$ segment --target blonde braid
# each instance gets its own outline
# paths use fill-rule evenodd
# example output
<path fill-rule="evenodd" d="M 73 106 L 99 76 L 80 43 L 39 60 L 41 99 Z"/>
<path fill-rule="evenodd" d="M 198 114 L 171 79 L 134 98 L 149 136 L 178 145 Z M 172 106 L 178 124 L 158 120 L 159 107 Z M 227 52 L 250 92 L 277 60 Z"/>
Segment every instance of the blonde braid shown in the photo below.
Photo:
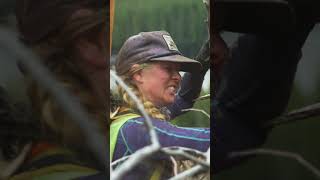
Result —
<path fill-rule="evenodd" d="M 140 66 L 135 68 L 131 68 L 131 70 L 126 74 L 122 76 L 121 77 L 125 83 L 129 86 L 130 90 L 140 99 L 143 104 L 145 111 L 153 118 L 159 119 L 161 120 L 165 120 L 167 119 L 165 115 L 161 112 L 159 108 L 158 108 L 151 102 L 145 99 L 141 93 L 139 92 L 137 86 L 132 83 L 132 79 L 131 78 L 133 74 L 148 66 L 145 64 L 140 64 Z M 129 108 L 135 111 L 138 111 L 135 103 L 129 95 L 122 87 L 118 87 L 118 93 L 123 96 L 121 96 L 122 104 L 123 107 Z"/>

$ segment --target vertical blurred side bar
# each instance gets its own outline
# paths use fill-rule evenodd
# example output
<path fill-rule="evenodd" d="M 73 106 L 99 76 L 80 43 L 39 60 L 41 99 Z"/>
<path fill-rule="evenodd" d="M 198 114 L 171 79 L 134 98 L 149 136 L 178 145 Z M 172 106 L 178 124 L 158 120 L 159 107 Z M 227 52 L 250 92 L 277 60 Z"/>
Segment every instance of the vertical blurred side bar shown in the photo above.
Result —
<path fill-rule="evenodd" d="M 212 39 L 214 31 L 213 23 L 214 17 L 213 9 L 214 7 L 214 1 L 216 0 L 209 0 L 209 17 L 208 21 L 209 25 L 209 53 L 210 69 L 209 67 L 210 73 L 210 79 L 212 83 L 213 78 L 212 68 L 212 64 L 211 64 L 213 56 L 213 41 Z M 214 117 L 213 112 L 211 107 L 210 110 L 210 128 L 212 133 L 211 134 L 211 143 L 210 147 L 213 147 L 214 149 L 214 143 L 213 145 L 214 139 L 214 135 L 213 135 L 215 132 L 213 117 Z M 214 93 L 212 84 L 211 82 L 210 85 L 210 92 L 212 98 Z M 212 148 L 210 148 L 210 154 L 212 154 L 210 157 L 210 163 L 214 161 L 211 158 L 214 158 L 212 153 Z M 213 166 L 215 165 L 211 165 L 210 168 L 210 173 L 212 176 L 212 178 L 214 173 L 213 170 Z M 210 99 L 210 106 L 212 106 L 212 102 Z"/>
<path fill-rule="evenodd" d="M 108 69 L 107 67 L 107 72 L 106 72 L 109 77 L 108 79 L 107 77 L 108 82 L 106 82 L 107 84 L 108 89 L 106 91 L 110 93 L 110 64 L 112 45 L 112 35 L 113 31 L 114 19 L 115 4 L 114 0 L 109 0 L 109 3 L 107 7 L 109 11 L 109 17 L 107 25 L 109 29 L 108 35 L 109 35 L 108 39 L 109 47 L 109 55 L 107 59 Z M 110 164 L 111 160 L 109 158 L 109 153 L 110 139 L 110 135 L 108 132 L 106 136 L 108 144 L 107 151 L 109 151 L 105 153 L 107 153 L 107 167 L 106 171 L 108 172 L 108 176 L 110 180 Z M 108 118 L 110 118 L 108 113 L 108 109 L 110 109 L 110 95 L 109 98 L 106 100 L 107 102 L 106 116 L 107 120 L 106 122 L 110 122 Z M 110 129 L 109 123 L 106 124 L 109 126 Z"/>

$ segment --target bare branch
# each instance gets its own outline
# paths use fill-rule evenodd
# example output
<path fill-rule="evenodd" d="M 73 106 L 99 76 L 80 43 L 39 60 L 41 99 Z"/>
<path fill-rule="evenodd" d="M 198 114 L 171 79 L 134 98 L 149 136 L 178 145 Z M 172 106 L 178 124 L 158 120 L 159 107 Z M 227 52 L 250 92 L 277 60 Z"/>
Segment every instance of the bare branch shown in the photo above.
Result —
<path fill-rule="evenodd" d="M 198 163 L 196 164 L 200 164 L 205 167 L 210 168 L 210 164 L 197 158 L 197 156 L 199 156 L 205 158 L 206 158 L 205 154 L 196 150 L 183 147 L 168 147 L 166 148 L 162 148 L 161 151 L 167 154 L 174 156 L 181 156 L 187 159 L 192 160 L 192 161 Z"/>
<path fill-rule="evenodd" d="M 210 115 L 208 113 L 201 109 L 192 108 L 186 109 L 180 110 L 184 112 L 191 111 L 195 111 L 203 113 L 205 115 L 210 119 Z"/>
<path fill-rule="evenodd" d="M 170 160 L 172 161 L 173 165 L 173 171 L 175 177 L 178 173 L 178 167 L 177 162 L 172 155 L 171 157 L 170 155 Z"/>
<path fill-rule="evenodd" d="M 121 158 L 116 160 L 117 161 L 113 161 L 111 164 L 111 167 L 114 167 L 118 165 L 119 164 L 120 164 L 128 159 L 130 156 L 125 156 Z"/>
<path fill-rule="evenodd" d="M 306 160 L 300 155 L 295 153 L 283 151 L 268 149 L 252 149 L 254 150 L 249 150 L 238 152 L 234 152 L 230 153 L 229 157 L 233 158 L 235 157 L 239 157 L 251 155 L 269 155 L 282 157 L 296 160 L 299 163 L 307 169 L 311 171 L 316 177 L 320 178 L 320 172 L 316 167 Z"/>
<path fill-rule="evenodd" d="M 206 171 L 210 171 L 210 167 L 209 169 L 206 167 L 201 165 L 197 165 L 193 167 L 175 176 L 169 179 L 172 180 L 183 180 L 188 178 L 186 177 L 192 177 L 196 175 Z M 210 163 L 210 148 L 209 148 L 206 153 L 206 161 Z M 209 174 L 210 176 L 210 173 Z"/>
<path fill-rule="evenodd" d="M 208 163 L 210 164 L 210 149 L 209 147 L 205 155 Z"/>
<path fill-rule="evenodd" d="M 292 111 L 286 114 L 275 119 L 274 121 L 266 123 L 265 126 L 265 127 L 269 127 L 286 124 L 298 121 L 299 120 L 305 120 L 306 118 L 317 117 L 315 116 L 320 116 L 320 103 L 316 103 L 316 104 L 311 105 L 295 110 Z"/>
<path fill-rule="evenodd" d="M 198 174 L 210 168 L 210 149 L 205 153 L 193 149 L 182 147 L 165 147 L 167 148 L 163 148 L 160 150 L 166 154 L 173 156 L 180 156 L 190 160 L 201 166 L 203 168 L 195 168 L 189 172 L 185 175 L 183 174 L 182 173 L 182 177 L 191 176 Z M 130 169 L 128 171 L 135 166 L 135 162 L 137 164 L 145 159 L 146 159 L 155 152 L 149 152 L 148 150 L 144 150 L 140 152 L 138 152 L 138 151 L 134 154 L 130 156 L 126 156 L 112 163 L 112 167 L 122 162 L 130 159 L 131 158 L 135 158 L 136 161 L 131 163 L 127 163 L 128 167 L 124 167 Z M 147 153 L 147 155 L 143 157 L 137 157 L 137 153 L 143 154 Z M 111 177 L 114 178 L 119 178 L 114 175 L 114 171 Z M 198 159 L 200 157 L 207 160 L 205 161 Z M 123 171 L 123 167 L 121 164 L 120 170 Z"/>
<path fill-rule="evenodd" d="M 206 94 L 206 95 L 201 96 L 194 100 L 195 101 L 205 100 L 210 99 L 210 94 Z"/>
<path fill-rule="evenodd" d="M 197 165 L 193 167 L 192 168 L 185 171 L 169 179 L 170 180 L 183 180 L 187 178 L 187 177 L 191 177 L 196 175 L 206 170 L 206 168 L 205 168 L 201 165 Z"/>
<path fill-rule="evenodd" d="M 122 179 L 124 175 L 132 169 L 137 165 L 142 162 L 160 149 L 159 148 L 153 144 L 152 145 L 144 147 L 144 148 L 138 150 L 132 155 L 128 158 L 126 162 L 125 162 L 118 168 L 112 172 L 110 176 L 111 176 L 110 179 L 115 180 Z"/>

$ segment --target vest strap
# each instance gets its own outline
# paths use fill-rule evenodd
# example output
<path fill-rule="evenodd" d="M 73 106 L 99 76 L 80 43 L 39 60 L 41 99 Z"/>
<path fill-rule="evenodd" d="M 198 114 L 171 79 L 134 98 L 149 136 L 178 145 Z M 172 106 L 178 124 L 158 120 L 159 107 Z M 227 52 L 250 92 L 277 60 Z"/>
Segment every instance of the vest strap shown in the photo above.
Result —
<path fill-rule="evenodd" d="M 110 128 L 110 161 L 112 161 L 115 148 L 118 136 L 120 129 L 123 125 L 125 123 L 129 120 L 135 118 L 140 117 L 140 115 L 132 113 L 127 113 L 129 114 L 119 115 L 121 116 L 116 116 L 112 122 Z"/>

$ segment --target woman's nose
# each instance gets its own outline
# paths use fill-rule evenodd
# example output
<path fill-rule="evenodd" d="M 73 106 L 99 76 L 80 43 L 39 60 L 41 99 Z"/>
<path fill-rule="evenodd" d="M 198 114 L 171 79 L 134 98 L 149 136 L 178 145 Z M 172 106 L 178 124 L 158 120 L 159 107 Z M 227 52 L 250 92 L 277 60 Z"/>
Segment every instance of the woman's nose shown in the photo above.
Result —
<path fill-rule="evenodd" d="M 181 76 L 179 72 L 180 71 L 174 71 L 173 74 L 173 76 L 172 76 L 174 80 L 176 80 L 180 82 L 181 80 Z"/>

